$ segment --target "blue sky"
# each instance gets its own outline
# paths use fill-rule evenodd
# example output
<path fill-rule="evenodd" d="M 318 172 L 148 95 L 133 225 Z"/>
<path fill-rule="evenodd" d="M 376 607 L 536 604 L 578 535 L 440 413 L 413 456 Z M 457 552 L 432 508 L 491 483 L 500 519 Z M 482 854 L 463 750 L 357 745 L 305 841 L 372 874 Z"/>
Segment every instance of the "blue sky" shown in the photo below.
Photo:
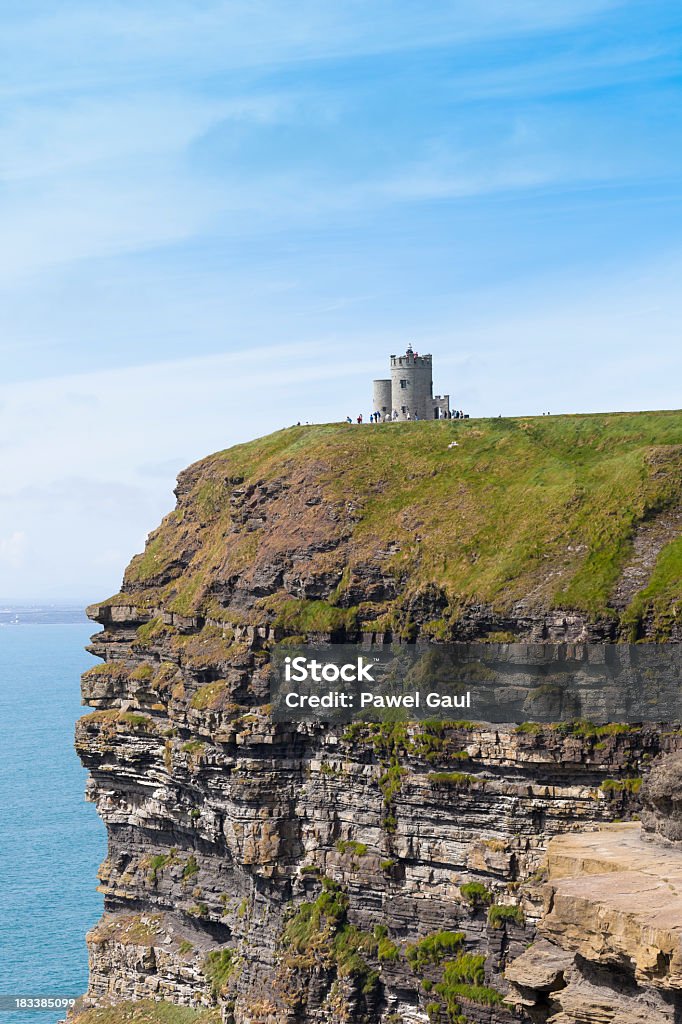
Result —
<path fill-rule="evenodd" d="M 94 599 L 116 590 L 124 564 L 171 502 L 175 471 L 202 454 L 298 420 L 330 420 L 369 411 L 369 382 L 408 341 L 434 354 L 436 388 L 475 415 L 680 407 L 682 160 L 680 102 L 682 9 L 672 1 L 538 0 L 409 3 L 404 0 L 249 0 L 245 2 L 43 2 L 1 3 L 0 76 L 0 427 L 0 597 Z"/>

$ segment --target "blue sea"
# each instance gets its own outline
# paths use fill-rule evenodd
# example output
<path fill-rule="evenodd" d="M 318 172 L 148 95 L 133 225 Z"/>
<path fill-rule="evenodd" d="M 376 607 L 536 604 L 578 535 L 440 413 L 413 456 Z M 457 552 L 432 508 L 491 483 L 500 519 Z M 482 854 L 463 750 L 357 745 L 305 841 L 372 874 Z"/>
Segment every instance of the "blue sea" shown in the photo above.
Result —
<path fill-rule="evenodd" d="M 79 675 L 96 662 L 83 649 L 94 629 L 87 621 L 47 624 L 43 621 L 24 624 L 31 616 L 23 615 L 17 624 L 0 624 L 0 996 L 30 994 L 74 997 L 83 993 L 87 985 L 87 954 L 84 935 L 102 913 L 102 898 L 96 891 L 96 869 L 105 856 L 105 830 L 92 805 L 84 803 L 85 774 L 73 749 L 74 721 L 87 710 L 80 706 Z M 0 1009 L 1 1024 L 52 1024 L 64 1016 L 63 1011 L 9 1011 Z"/>

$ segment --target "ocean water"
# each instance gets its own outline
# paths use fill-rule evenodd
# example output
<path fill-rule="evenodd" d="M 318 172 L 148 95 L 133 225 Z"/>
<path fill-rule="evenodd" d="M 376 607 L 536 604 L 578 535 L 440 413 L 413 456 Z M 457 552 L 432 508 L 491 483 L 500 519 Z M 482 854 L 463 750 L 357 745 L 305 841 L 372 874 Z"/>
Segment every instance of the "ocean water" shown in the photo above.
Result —
<path fill-rule="evenodd" d="M 87 984 L 87 955 L 84 936 L 101 914 L 102 898 L 95 890 L 97 866 L 105 856 L 105 830 L 92 805 L 84 803 L 85 774 L 73 749 L 74 722 L 84 711 L 80 704 L 79 674 L 96 662 L 82 649 L 94 630 L 92 624 L 83 623 L 0 625 L 0 996 L 30 994 L 74 997 L 82 994 Z M 53 1024 L 64 1016 L 62 1010 L 0 1011 L 1 1024 Z"/>

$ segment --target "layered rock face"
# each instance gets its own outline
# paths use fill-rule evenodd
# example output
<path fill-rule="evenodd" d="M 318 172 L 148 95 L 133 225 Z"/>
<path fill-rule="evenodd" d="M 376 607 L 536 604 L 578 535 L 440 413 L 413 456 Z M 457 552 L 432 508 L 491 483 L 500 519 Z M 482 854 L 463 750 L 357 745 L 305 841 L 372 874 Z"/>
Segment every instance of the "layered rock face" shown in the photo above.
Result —
<path fill-rule="evenodd" d="M 664 746 L 677 742 L 654 731 L 616 730 L 491 729 L 469 723 L 439 726 L 352 726 L 343 732 L 311 727 L 274 727 L 260 708 L 239 703 L 259 671 L 260 639 L 256 633 L 231 663 L 215 627 L 172 635 L 139 648 L 130 635 L 134 621 L 108 628 L 94 646 L 118 644 L 118 657 L 84 679 L 86 699 L 101 706 L 78 724 L 78 750 L 91 775 L 88 790 L 109 830 L 109 854 L 100 872 L 107 914 L 89 937 L 91 968 L 90 997 L 139 998 L 152 995 L 189 1004 L 218 1000 L 237 1021 L 388 1020 L 423 1021 L 447 1006 L 442 964 L 461 955 L 479 957 L 458 1001 L 471 1019 L 505 1019 L 495 1001 L 506 992 L 503 969 L 530 941 L 541 904 L 536 874 L 548 837 L 629 814 L 638 805 L 630 782 Z M 194 668 L 190 650 L 213 652 Z M 204 681 L 218 657 L 220 680 Z M 331 893 L 338 905 L 327 915 L 324 903 Z M 227 976 L 216 983 L 213 969 L 222 965 Z M 428 946 L 420 962 L 420 939 Z M 494 1001 L 491 1010 L 475 997 Z"/>
<path fill-rule="evenodd" d="M 77 749 L 90 774 L 88 791 L 107 827 L 110 848 L 100 873 L 105 916 L 89 936 L 90 976 L 87 1005 L 153 997 L 190 1006 L 219 1006 L 225 1024 L 300 1024 L 345 1021 L 392 1024 L 509 1021 L 516 1012 L 545 1020 L 548 1003 L 532 994 L 555 989 L 567 955 L 576 963 L 587 954 L 557 942 L 543 900 L 543 859 L 549 840 L 639 813 L 639 781 L 653 760 L 682 746 L 675 730 L 621 726 L 487 726 L 476 722 L 326 726 L 274 724 L 268 716 L 268 662 L 272 646 L 286 637 L 363 643 L 461 638 L 578 641 L 632 636 L 625 612 L 561 607 L 549 594 L 583 572 L 589 549 L 567 552 L 559 570 L 530 553 L 515 582 L 504 600 L 495 601 L 483 535 L 474 560 L 470 540 L 439 528 L 437 511 L 418 502 L 413 478 L 388 522 L 383 504 L 393 467 L 371 447 L 351 457 L 349 435 L 335 427 L 321 448 L 305 448 L 306 433 L 294 431 L 209 459 L 180 476 L 177 507 L 130 566 L 120 595 L 89 610 L 102 627 L 90 647 L 103 661 L 83 676 L 83 700 L 94 709 L 77 726 Z M 408 454 L 420 487 L 441 473 L 467 506 L 461 467 L 441 466 L 441 435 L 424 434 L 430 444 Z M 523 959 L 542 918 L 544 978 L 537 987 L 509 966 Z M 453 591 L 451 559 L 484 561 L 479 593 Z M 678 628 L 654 596 L 638 606 L 637 631 Z M 654 1007 L 666 1013 L 675 1000 L 664 986 L 650 985 Z M 649 462 L 666 495 L 671 487 L 666 458 Z M 593 973 L 583 983 L 602 990 L 611 984 L 612 960 L 604 960 L 607 981 Z M 588 1019 L 562 1003 L 560 1024 Z M 339 481 L 344 468 L 354 486 L 346 493 Z M 440 424 L 411 424 L 442 432 Z"/>
<path fill-rule="evenodd" d="M 678 839 L 680 753 L 664 758 L 647 777 L 643 789 L 643 826 L 636 822 L 611 826 L 595 832 L 563 835 L 549 841 L 546 865 L 548 880 L 544 893 L 544 911 L 537 927 L 538 939 L 507 968 L 506 977 L 513 987 L 509 999 L 538 1021 L 549 1020 L 557 1024 L 598 1021 L 659 1024 L 678 1021 L 682 1010 L 682 845 Z"/>

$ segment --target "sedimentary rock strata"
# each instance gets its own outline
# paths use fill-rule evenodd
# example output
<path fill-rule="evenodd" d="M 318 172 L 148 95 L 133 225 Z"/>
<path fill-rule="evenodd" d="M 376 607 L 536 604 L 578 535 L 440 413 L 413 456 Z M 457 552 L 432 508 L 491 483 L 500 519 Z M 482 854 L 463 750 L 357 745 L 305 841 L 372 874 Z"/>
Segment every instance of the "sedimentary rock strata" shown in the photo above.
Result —
<path fill-rule="evenodd" d="M 588 833 L 566 834 L 551 839 L 547 849 L 543 915 L 537 925 L 537 940 L 505 970 L 512 987 L 511 1000 L 536 1020 L 546 1020 L 556 1024 L 579 1024 L 584 1021 L 625 1022 L 646 1020 L 653 1024 L 677 1021 L 682 1007 L 682 844 L 672 842 L 661 811 L 662 793 L 670 795 L 672 782 L 678 777 L 680 753 L 662 759 L 647 779 L 644 802 L 650 809 L 656 793 L 655 823 L 660 831 L 644 831 L 638 822 L 611 825 Z"/>
<path fill-rule="evenodd" d="M 499 442 L 504 452 L 500 494 L 508 485 L 509 438 L 495 425 L 465 428 L 459 467 L 435 434 L 401 466 L 396 452 L 365 451 L 359 462 L 338 427 L 316 451 L 305 451 L 305 432 L 293 432 L 210 458 L 180 476 L 177 507 L 129 567 L 121 593 L 89 610 L 101 627 L 90 648 L 102 661 L 83 676 L 83 701 L 93 710 L 78 722 L 76 747 L 89 773 L 88 791 L 108 829 L 108 855 L 99 872 L 106 914 L 90 935 L 90 1005 L 149 998 L 220 1009 L 224 1024 L 329 1024 L 339 1021 L 397 1024 L 511 1021 L 515 1013 L 554 1022 L 635 1020 L 676 1007 L 677 957 L 664 940 L 665 921 L 647 942 L 635 918 L 605 902 L 591 937 L 581 930 L 591 877 L 620 876 L 620 854 L 564 847 L 579 833 L 640 814 L 640 781 L 655 760 L 682 747 L 677 730 L 650 726 L 488 726 L 476 722 L 327 726 L 273 724 L 268 714 L 268 663 L 272 646 L 287 637 L 350 642 L 476 639 L 494 641 L 605 641 L 679 630 L 654 594 L 636 613 L 559 603 L 571 577 L 574 597 L 591 547 L 579 533 L 589 495 L 559 497 L 552 518 L 511 526 L 515 506 L 505 506 L 505 531 L 541 536 L 559 556 L 547 564 L 521 536 L 514 564 L 500 569 L 499 549 L 481 527 L 495 482 L 490 453 Z M 639 517 L 650 499 L 674 501 L 675 476 L 665 458 L 652 460 L 649 443 L 641 457 Z M 608 523 L 618 565 L 623 497 L 616 495 Z M 427 487 L 452 497 L 454 512 L 444 529 Z M 645 900 L 654 879 L 638 868 L 627 896 Z M 593 574 L 605 573 L 601 594 L 613 586 L 613 570 L 594 563 Z M 519 452 L 536 442 L 517 425 Z M 402 501 L 394 502 L 396 464 L 403 478 Z M 626 825 L 608 833 L 622 841 L 633 834 Z M 544 890 L 548 842 L 551 906 Z M 657 969 L 654 950 L 671 959 Z M 649 809 L 663 797 L 652 789 Z"/>

